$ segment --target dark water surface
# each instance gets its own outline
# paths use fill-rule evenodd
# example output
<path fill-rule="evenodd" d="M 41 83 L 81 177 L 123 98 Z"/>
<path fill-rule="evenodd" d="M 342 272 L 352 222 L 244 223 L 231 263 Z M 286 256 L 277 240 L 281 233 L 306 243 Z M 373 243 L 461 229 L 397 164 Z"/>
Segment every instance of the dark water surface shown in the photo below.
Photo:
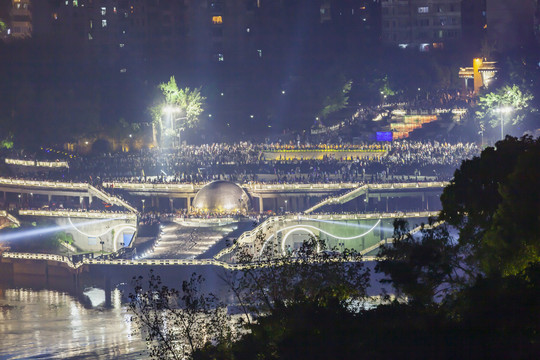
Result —
<path fill-rule="evenodd" d="M 78 297 L 62 291 L 45 289 L 11 288 L 0 284 L 0 359 L 146 359 L 145 344 L 140 335 L 135 334 L 126 305 L 121 303 L 120 290 L 112 290 L 111 307 L 104 308 L 105 294 L 103 290 L 95 288 L 86 288 Z"/>

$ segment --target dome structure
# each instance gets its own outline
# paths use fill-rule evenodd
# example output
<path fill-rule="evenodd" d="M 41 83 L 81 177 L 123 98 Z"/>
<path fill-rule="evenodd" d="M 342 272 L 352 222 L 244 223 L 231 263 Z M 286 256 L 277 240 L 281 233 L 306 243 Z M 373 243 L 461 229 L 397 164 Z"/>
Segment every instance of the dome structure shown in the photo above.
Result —
<path fill-rule="evenodd" d="M 204 186 L 196 195 L 193 201 L 192 206 L 195 211 L 208 212 L 246 212 L 250 206 L 250 201 L 248 196 L 244 190 L 238 185 L 232 182 L 226 181 L 214 181 Z"/>

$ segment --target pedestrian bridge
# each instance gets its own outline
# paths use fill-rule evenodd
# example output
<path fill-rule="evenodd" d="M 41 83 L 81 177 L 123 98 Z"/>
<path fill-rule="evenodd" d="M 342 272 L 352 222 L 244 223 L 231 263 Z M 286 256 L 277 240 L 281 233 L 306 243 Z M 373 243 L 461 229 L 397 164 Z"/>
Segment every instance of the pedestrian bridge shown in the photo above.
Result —
<path fill-rule="evenodd" d="M 409 220 L 412 225 L 419 223 L 427 223 L 428 218 L 437 216 L 438 212 L 426 212 L 394 213 L 372 213 L 307 215 L 294 215 L 270 217 L 251 231 L 244 232 L 238 239 L 234 245 L 221 251 L 214 258 L 234 263 L 238 253 L 248 254 L 254 258 L 260 260 L 268 258 L 270 254 L 280 253 L 284 255 L 295 251 L 301 246 L 303 242 L 311 237 L 317 237 L 324 241 L 327 249 L 341 251 L 345 249 L 355 250 L 364 255 L 368 255 L 393 235 L 393 223 L 395 218 L 403 218 Z"/>
<path fill-rule="evenodd" d="M 231 270 L 238 270 L 268 266 L 280 265 L 279 256 L 272 258 L 265 256 L 264 249 L 272 247 L 282 249 L 282 254 L 287 254 L 292 251 L 299 241 L 303 241 L 311 235 L 319 236 L 329 243 L 329 248 L 336 247 L 338 251 L 344 248 L 355 249 L 362 255 L 362 261 L 373 261 L 377 258 L 374 252 L 380 245 L 391 241 L 393 229 L 392 223 L 395 218 L 403 218 L 420 222 L 429 217 L 438 216 L 437 212 L 416 212 L 412 213 L 388 213 L 321 215 L 311 216 L 307 218 L 299 216 L 277 216 L 269 218 L 258 226 L 254 230 L 243 233 L 233 245 L 224 249 L 211 259 L 116 259 L 84 258 L 79 262 L 73 263 L 69 257 L 60 255 L 7 252 L 0 254 L 2 260 L 17 259 L 51 261 L 62 263 L 72 269 L 78 269 L 85 265 L 144 266 L 216 266 Z M 245 251 L 253 255 L 254 262 L 246 263 L 239 263 L 236 256 L 240 251 Z M 411 233 L 419 231 L 421 227 L 416 227 Z"/>
<path fill-rule="evenodd" d="M 45 195 L 49 196 L 49 202 L 53 196 L 70 196 L 79 197 L 82 205 L 86 197 L 91 204 L 93 197 L 96 197 L 107 203 L 124 208 L 133 213 L 137 213 L 137 210 L 124 200 L 118 197 L 109 194 L 87 183 L 58 182 L 54 181 L 45 181 L 7 178 L 0 178 L 0 191 L 7 192 L 23 194 L 28 194 Z"/>
<path fill-rule="evenodd" d="M 401 190 L 416 190 L 420 191 L 428 189 L 441 189 L 449 185 L 449 182 L 414 182 L 412 183 L 393 183 L 371 184 L 365 184 L 357 187 L 342 195 L 331 197 L 328 198 L 311 207 L 304 211 L 305 215 L 311 213 L 320 208 L 327 205 L 332 205 L 343 204 L 360 196 L 369 196 L 370 191 L 375 192 L 388 191 L 397 192 Z"/>

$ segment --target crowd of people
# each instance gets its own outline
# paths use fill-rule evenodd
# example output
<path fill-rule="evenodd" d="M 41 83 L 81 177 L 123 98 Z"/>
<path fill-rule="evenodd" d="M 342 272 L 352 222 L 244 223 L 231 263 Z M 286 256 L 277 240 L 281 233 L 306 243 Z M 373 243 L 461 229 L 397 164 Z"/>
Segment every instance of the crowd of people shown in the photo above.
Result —
<path fill-rule="evenodd" d="M 285 144 L 255 144 L 248 142 L 229 144 L 222 143 L 199 145 L 188 145 L 173 151 L 164 151 L 155 149 L 126 153 L 103 154 L 98 156 L 79 156 L 69 160 L 69 168 L 39 171 L 32 174 L 33 177 L 69 181 L 83 181 L 99 185 L 102 181 L 201 183 L 217 180 L 226 180 L 239 182 L 291 183 L 345 182 L 349 181 L 366 182 L 380 182 L 394 179 L 413 180 L 424 177 L 442 180 L 448 180 L 463 160 L 471 158 L 479 154 L 481 149 L 474 143 L 451 143 L 432 141 L 417 141 L 399 140 L 391 142 L 380 142 L 356 144 L 304 144 L 298 147 L 295 143 Z M 291 150 L 324 150 L 324 156 L 317 158 L 304 157 L 301 153 L 291 156 Z M 276 160 L 267 160 L 264 155 L 268 151 L 285 151 L 288 155 Z M 348 153 L 344 157 L 342 150 L 377 151 L 372 155 Z"/>

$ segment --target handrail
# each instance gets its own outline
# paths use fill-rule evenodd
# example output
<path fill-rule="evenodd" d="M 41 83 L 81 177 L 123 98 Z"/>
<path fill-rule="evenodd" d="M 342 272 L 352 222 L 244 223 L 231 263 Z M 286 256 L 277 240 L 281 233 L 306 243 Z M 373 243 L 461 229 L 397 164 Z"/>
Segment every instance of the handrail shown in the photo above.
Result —
<path fill-rule="evenodd" d="M 422 211 L 420 212 L 413 212 L 371 213 L 337 214 L 327 215 L 322 214 L 310 215 L 310 219 L 302 219 L 307 220 L 313 219 L 316 220 L 351 220 L 392 218 L 407 217 L 424 217 L 428 218 L 437 216 L 439 212 L 433 211 Z M 233 245 L 223 249 L 217 254 L 213 258 L 217 260 L 237 249 L 240 245 L 252 243 L 254 237 L 261 233 L 265 236 L 268 230 L 269 230 L 270 226 L 280 222 L 295 221 L 299 220 L 298 215 L 286 215 L 284 216 L 273 216 L 268 218 L 254 229 L 241 234 Z"/>
<path fill-rule="evenodd" d="M 255 262 L 240 264 L 232 264 L 214 259 L 141 259 L 137 260 L 119 259 L 110 260 L 89 258 L 85 258 L 81 261 L 74 264 L 68 257 L 60 255 L 23 253 L 9 252 L 3 252 L 0 257 L 14 259 L 41 260 L 54 261 L 64 263 L 73 269 L 77 269 L 84 265 L 111 265 L 134 266 L 196 266 L 216 266 L 231 270 L 244 270 L 249 269 L 283 265 L 283 260 L 278 259 L 274 261 Z M 358 261 L 372 261 L 376 259 L 375 257 L 363 257 Z M 309 263 L 316 263 L 319 261 L 315 259 Z"/>
<path fill-rule="evenodd" d="M 16 217 L 12 215 L 8 212 L 4 210 L 0 210 L 0 217 L 4 217 L 6 218 L 10 221 L 18 226 L 20 226 L 20 222 Z"/>
<path fill-rule="evenodd" d="M 104 192 L 89 184 L 88 183 L 88 188 L 89 192 L 93 192 L 97 197 L 111 204 L 122 206 L 126 208 L 130 211 L 137 214 L 137 210 L 126 201 L 122 199 Z"/>
<path fill-rule="evenodd" d="M 119 219 L 128 219 L 135 220 L 137 219 L 137 215 L 133 213 L 120 213 L 100 211 L 82 211 L 60 210 L 39 210 L 21 209 L 18 214 L 22 216 L 59 217 L 66 217 L 66 216 L 74 218 L 95 218 L 112 219 L 110 218 Z"/>
<path fill-rule="evenodd" d="M 88 189 L 88 183 L 74 183 L 62 182 L 48 181 L 32 180 L 20 179 L 4 178 L 0 178 L 0 185 L 24 186 L 44 188 L 59 188 L 63 189 L 84 190 Z"/>
<path fill-rule="evenodd" d="M 386 189 L 390 190 L 403 189 L 426 188 L 443 188 L 449 185 L 449 182 L 416 182 L 414 183 L 391 183 L 373 184 L 369 184 L 363 185 L 346 193 L 342 195 L 337 196 L 328 198 L 311 207 L 304 211 L 305 214 L 308 214 L 319 208 L 328 204 L 342 204 L 347 201 L 349 201 L 352 199 L 346 199 L 357 192 L 359 192 L 358 196 L 363 195 L 359 193 L 361 192 L 367 190 L 377 190 Z"/>
<path fill-rule="evenodd" d="M 49 161 L 27 160 L 6 158 L 5 163 L 9 165 L 15 165 L 22 166 L 37 167 L 60 168 L 69 168 L 69 165 L 67 161 Z"/>

